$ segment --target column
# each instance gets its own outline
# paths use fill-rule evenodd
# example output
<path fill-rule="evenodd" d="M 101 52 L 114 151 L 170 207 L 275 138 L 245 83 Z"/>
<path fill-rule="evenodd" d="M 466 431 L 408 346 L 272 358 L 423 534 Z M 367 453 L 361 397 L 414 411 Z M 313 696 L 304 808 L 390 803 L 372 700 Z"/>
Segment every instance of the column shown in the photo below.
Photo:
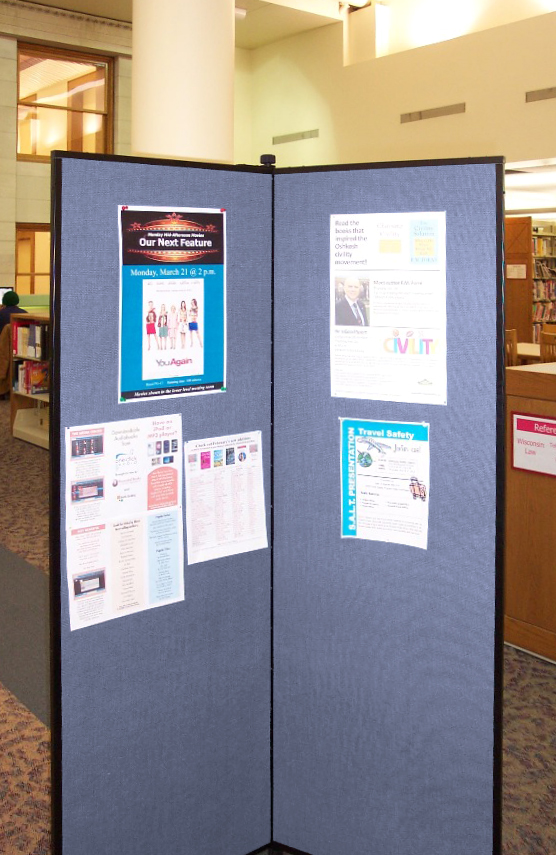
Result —
<path fill-rule="evenodd" d="M 220 162 L 233 162 L 234 0 L 133 0 L 132 77 L 132 149 L 134 155 L 171 157 L 181 159 Z"/>

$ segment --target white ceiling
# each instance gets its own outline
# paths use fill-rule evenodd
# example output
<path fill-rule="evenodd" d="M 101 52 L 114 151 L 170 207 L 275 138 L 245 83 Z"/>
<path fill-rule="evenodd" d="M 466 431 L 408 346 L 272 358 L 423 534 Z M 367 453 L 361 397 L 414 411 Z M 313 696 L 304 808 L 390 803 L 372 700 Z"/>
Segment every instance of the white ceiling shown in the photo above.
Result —
<path fill-rule="evenodd" d="M 314 29 L 334 22 L 337 18 L 301 11 L 263 0 L 236 0 L 236 7 L 246 10 L 248 14 L 242 19 L 236 17 L 236 47 L 251 49 L 268 44 L 310 29 Z M 25 2 L 35 2 L 39 4 L 130 23 L 132 19 L 132 10 L 133 0 L 25 0 Z M 320 4 L 314 2 L 315 8 Z"/>
<path fill-rule="evenodd" d="M 530 213 L 550 219 L 556 219 L 556 159 L 547 159 L 543 161 L 507 163 L 505 180 L 506 192 L 506 210 L 508 214 L 526 214 Z"/>

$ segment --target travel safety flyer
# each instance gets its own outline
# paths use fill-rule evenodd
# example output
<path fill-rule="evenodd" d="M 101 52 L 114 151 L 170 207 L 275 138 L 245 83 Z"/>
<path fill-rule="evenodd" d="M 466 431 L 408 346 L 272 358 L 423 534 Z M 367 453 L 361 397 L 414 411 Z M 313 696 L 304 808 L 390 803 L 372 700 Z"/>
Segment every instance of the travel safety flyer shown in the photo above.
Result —
<path fill-rule="evenodd" d="M 167 208 L 121 205 L 119 209 L 120 264 L 120 363 L 119 402 L 146 400 L 156 397 L 173 397 L 189 394 L 204 394 L 225 391 L 226 373 L 225 212 L 217 209 Z"/>
<path fill-rule="evenodd" d="M 342 504 L 342 537 L 363 539 L 409 545 L 423 549 L 427 549 L 430 475 L 429 424 L 413 423 L 341 419 L 341 482 Z"/>
<path fill-rule="evenodd" d="M 445 212 L 332 215 L 330 229 L 330 321 L 331 389 L 332 396 L 402 402 L 446 405 L 447 401 L 446 337 L 446 227 Z"/>
<path fill-rule="evenodd" d="M 190 441 L 184 444 L 187 545 L 188 565 L 268 547 L 264 494 L 261 431 Z"/>
<path fill-rule="evenodd" d="M 184 599 L 182 489 L 182 431 L 180 414 L 66 428 L 66 526 L 67 572 L 71 630 L 77 629 Z"/>
<path fill-rule="evenodd" d="M 529 471 L 552 476 L 556 476 L 556 420 L 540 415 L 512 413 L 513 443 L 513 468 Z"/>

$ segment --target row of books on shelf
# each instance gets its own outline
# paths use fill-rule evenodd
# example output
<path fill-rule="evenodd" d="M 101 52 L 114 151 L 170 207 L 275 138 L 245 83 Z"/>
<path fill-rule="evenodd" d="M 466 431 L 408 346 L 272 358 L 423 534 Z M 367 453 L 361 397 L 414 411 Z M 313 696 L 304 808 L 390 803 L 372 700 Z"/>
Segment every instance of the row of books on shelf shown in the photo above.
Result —
<path fill-rule="evenodd" d="M 556 302 L 535 302 L 533 305 L 533 323 L 556 322 Z"/>
<path fill-rule="evenodd" d="M 549 279 L 545 280 L 534 280 L 533 287 L 533 300 L 556 300 L 556 279 Z"/>
<path fill-rule="evenodd" d="M 556 240 L 555 236 L 533 236 L 533 254 L 541 256 L 550 257 L 555 255 L 556 247 Z"/>
<path fill-rule="evenodd" d="M 47 324 L 29 323 L 18 321 L 12 321 L 12 347 L 14 356 L 27 357 L 46 361 L 49 357 L 49 330 Z"/>
<path fill-rule="evenodd" d="M 556 267 L 550 266 L 545 262 L 537 259 L 535 262 L 535 266 L 534 277 L 544 279 L 556 277 Z"/>
<path fill-rule="evenodd" d="M 17 366 L 17 375 L 15 378 L 14 391 L 27 394 L 39 394 L 48 392 L 49 386 L 49 361 L 25 360 Z"/>

